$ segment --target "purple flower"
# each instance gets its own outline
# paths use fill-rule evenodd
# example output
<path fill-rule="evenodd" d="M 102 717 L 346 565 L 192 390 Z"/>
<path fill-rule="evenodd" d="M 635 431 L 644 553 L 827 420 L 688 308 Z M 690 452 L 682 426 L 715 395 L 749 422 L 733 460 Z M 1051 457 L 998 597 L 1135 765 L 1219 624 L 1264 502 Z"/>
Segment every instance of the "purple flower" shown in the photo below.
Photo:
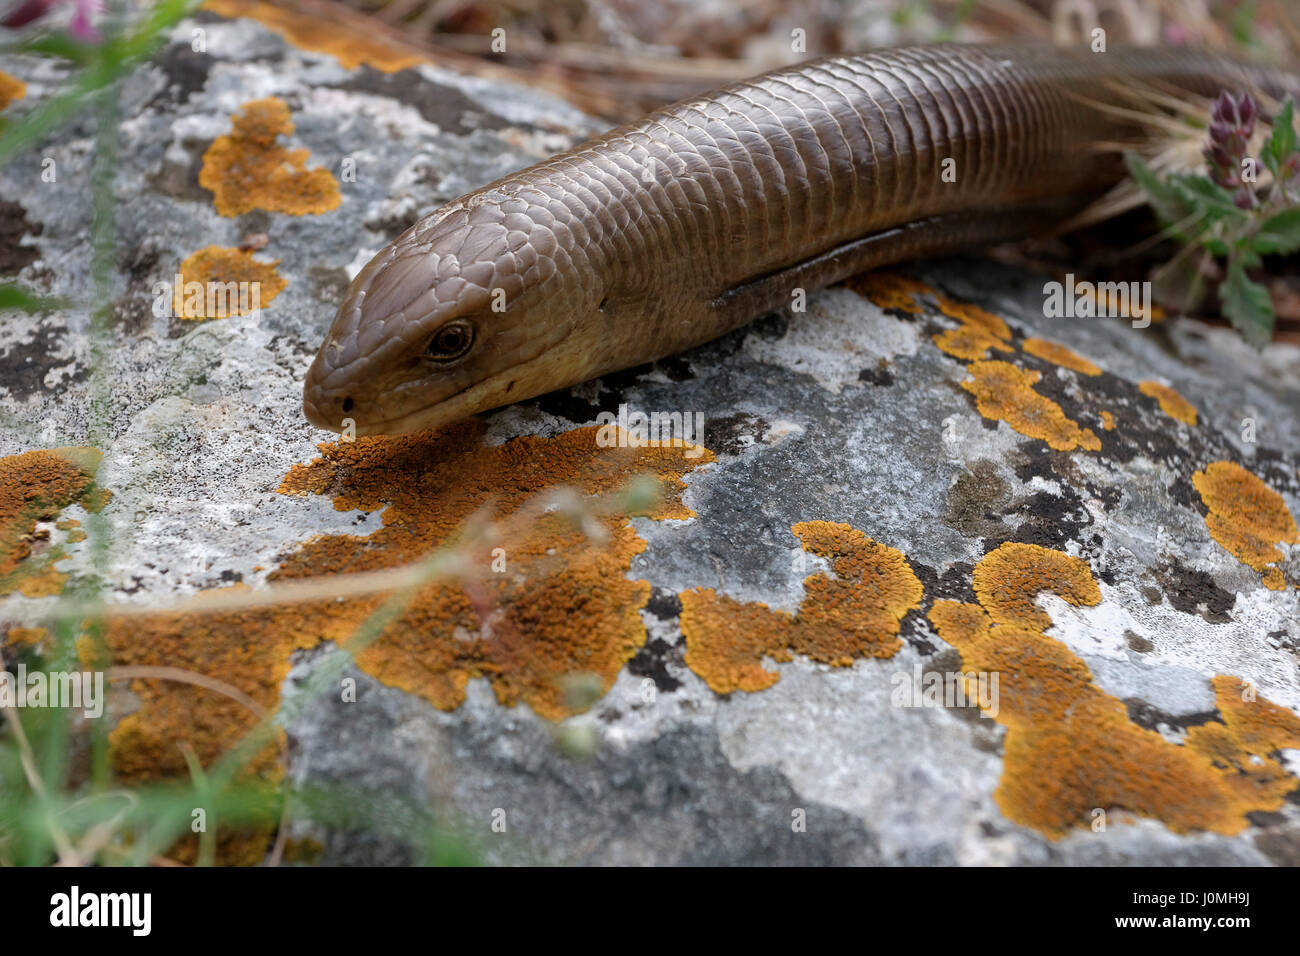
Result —
<path fill-rule="evenodd" d="M 1259 108 L 1249 94 L 1243 94 L 1238 101 L 1229 92 L 1223 91 L 1212 106 L 1209 128 L 1209 140 L 1203 152 L 1209 166 L 1211 179 L 1220 186 L 1233 192 L 1234 203 L 1241 209 L 1254 208 L 1258 201 L 1251 184 L 1242 180 L 1243 161 L 1247 158 L 1248 143 L 1254 131 Z"/>
<path fill-rule="evenodd" d="M 101 0 L 23 0 L 0 19 L 0 24 L 13 30 L 25 26 L 42 18 L 58 3 L 71 3 L 75 9 L 72 19 L 69 24 L 69 31 L 72 36 L 85 42 L 96 42 L 100 40 L 100 35 L 93 25 L 92 17 L 99 14 L 103 9 Z"/>

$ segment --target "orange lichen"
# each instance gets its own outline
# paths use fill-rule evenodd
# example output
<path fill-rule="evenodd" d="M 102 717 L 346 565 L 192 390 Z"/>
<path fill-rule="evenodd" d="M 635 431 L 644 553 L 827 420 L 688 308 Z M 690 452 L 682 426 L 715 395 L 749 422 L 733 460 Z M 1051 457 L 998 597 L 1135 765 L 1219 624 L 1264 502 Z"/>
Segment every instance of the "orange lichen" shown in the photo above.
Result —
<path fill-rule="evenodd" d="M 226 318 L 233 315 L 248 315 L 269 304 L 289 283 L 277 273 L 278 260 L 269 263 L 255 259 L 251 253 L 235 248 L 209 246 L 185 259 L 179 267 L 173 295 L 173 310 L 177 317 L 189 320 Z"/>
<path fill-rule="evenodd" d="M 1103 429 L 1107 431 L 1113 430 L 1115 426 L 1115 420 L 1113 414 L 1107 410 L 1101 410 L 1098 414 L 1101 419 Z"/>
<path fill-rule="evenodd" d="M 305 169 L 308 149 L 286 149 L 277 142 L 279 135 L 290 135 L 294 130 L 288 107 L 282 100 L 273 97 L 247 103 L 233 119 L 231 133 L 218 137 L 205 152 L 199 178 L 200 185 L 214 194 L 214 203 L 219 215 L 233 217 L 257 209 L 301 215 L 325 212 L 336 208 L 341 200 L 338 183 L 328 170 L 321 167 Z"/>
<path fill-rule="evenodd" d="M 1003 546 L 980 561 L 972 577 L 980 606 L 941 599 L 929 613 L 938 634 L 961 653 L 963 669 L 999 675 L 997 709 L 989 714 L 1006 727 L 1003 776 L 994 797 L 1007 818 L 1056 838 L 1091 822 L 1094 810 L 1121 809 L 1160 820 L 1177 833 L 1200 828 L 1233 835 L 1248 826 L 1251 811 L 1276 811 L 1297 782 L 1275 757 L 1278 750 L 1300 746 L 1300 719 L 1285 709 L 1245 694 L 1241 682 L 1221 675 L 1212 681 L 1223 721 L 1190 728 L 1185 745 L 1174 744 L 1130 721 L 1124 702 L 1100 690 L 1085 663 L 1060 642 L 1041 633 L 1051 620 L 1033 604 L 1035 589 L 1051 590 L 1072 604 L 1097 604 L 1096 584 L 1084 563 L 1064 554 L 1026 545 Z"/>
<path fill-rule="evenodd" d="M 973 377 L 962 382 L 962 387 L 974 395 L 979 412 L 987 418 L 1004 421 L 1016 431 L 1029 437 L 1045 441 L 1053 449 L 1064 452 L 1078 448 L 1096 451 L 1102 447 L 1095 433 L 1068 418 L 1058 404 L 1034 391 L 1032 387 L 1041 378 L 1038 372 L 1024 370 L 1001 360 L 974 361 L 968 368 Z"/>
<path fill-rule="evenodd" d="M 0 110 L 5 109 L 15 101 L 26 96 L 26 83 L 0 70 Z"/>
<path fill-rule="evenodd" d="M 898 274 L 885 272 L 869 272 L 858 275 L 847 282 L 847 287 L 867 298 L 880 308 L 898 310 L 911 314 L 920 314 L 922 310 L 916 298 L 920 295 L 933 295 L 932 290 L 922 282 Z"/>
<path fill-rule="evenodd" d="M 977 327 L 969 325 L 963 325 L 956 329 L 945 330 L 931 338 L 940 350 L 963 361 L 973 361 L 987 358 L 990 349 L 1011 352 L 1012 346 L 995 338 Z"/>
<path fill-rule="evenodd" d="M 1026 338 L 1022 344 L 1023 351 L 1056 365 L 1067 368 L 1088 376 L 1096 376 L 1101 374 L 1101 369 L 1090 361 L 1080 356 L 1065 346 L 1048 340 L 1037 338 Z"/>
<path fill-rule="evenodd" d="M 639 611 L 650 597 L 649 583 L 625 577 L 634 556 L 645 548 L 623 510 L 594 517 L 605 540 L 588 539 L 559 511 L 522 519 L 500 542 L 501 554 L 486 553 L 459 577 L 424 585 L 357 657 L 358 666 L 384 683 L 422 696 L 443 710 L 458 707 L 472 678 L 487 678 L 503 705 L 524 701 L 545 718 L 559 720 L 582 706 L 565 695 L 565 679 L 577 673 L 592 674 L 606 690 L 646 637 Z M 681 501 L 683 474 L 713 458 L 677 444 L 638 448 L 598 447 L 595 428 L 583 428 L 549 439 L 525 437 L 490 448 L 481 442 L 485 426 L 476 420 L 439 432 L 320 445 L 322 457 L 289 470 L 279 490 L 286 494 L 329 494 L 337 509 L 383 510 L 382 527 L 366 536 L 340 534 L 313 537 L 286 557 L 270 577 L 279 581 L 410 565 L 460 535 L 468 519 L 487 508 L 504 522 L 543 489 L 564 484 L 584 496 L 608 496 L 642 473 L 655 475 L 666 496 L 643 515 L 658 519 L 692 517 Z M 293 651 L 325 641 L 345 642 L 388 597 L 381 594 L 316 600 L 255 609 L 110 620 L 103 640 L 113 665 L 171 666 L 221 679 L 266 711 L 275 709 Z M 132 683 L 141 707 L 122 721 L 109 738 L 115 768 L 126 779 L 172 778 L 188 773 L 180 743 L 186 743 L 206 766 L 256 723 L 256 716 L 243 702 L 206 688 L 145 678 Z M 252 765 L 252 772 L 273 783 L 280 773 L 276 750 L 269 746 Z"/>
<path fill-rule="evenodd" d="M 1101 602 L 1101 594 L 1086 561 L 1032 544 L 1007 542 L 983 557 L 973 572 L 972 585 L 979 601 L 994 623 L 1044 629 L 1051 626 L 1051 618 L 1034 603 L 1039 593 L 1049 592 L 1076 606 L 1094 606 Z"/>
<path fill-rule="evenodd" d="M 989 348 L 1007 352 L 1013 351 L 1010 341 L 1011 331 L 1001 318 L 973 304 L 961 303 L 940 295 L 937 299 L 940 310 L 949 317 L 957 320 L 960 324 L 957 329 L 947 330 L 933 337 L 935 344 L 944 352 L 963 361 L 971 361 L 988 358 Z"/>
<path fill-rule="evenodd" d="M 681 626 L 686 645 L 685 663 L 718 693 L 762 690 L 775 683 L 780 675 L 763 667 L 764 657 L 785 663 L 798 654 L 834 666 L 849 666 L 856 658 L 890 658 L 902 645 L 897 636 L 903 616 L 920 603 L 923 588 L 901 552 L 878 543 L 847 524 L 820 521 L 795 524 L 792 529 L 805 550 L 831 560 L 834 578 L 820 572 L 804 579 L 805 597 L 795 615 L 771 609 L 764 603 L 743 603 L 705 588 L 682 592 Z"/>
<path fill-rule="evenodd" d="M 50 547 L 34 556 L 38 541 L 48 540 L 48 535 L 37 531 L 38 522 L 53 521 L 63 508 L 77 502 L 90 511 L 98 511 L 107 501 L 110 495 L 95 485 L 94 477 L 102 455 L 95 448 L 68 447 L 49 450 L 36 450 L 0 459 L 0 595 L 17 591 L 31 597 L 59 593 L 67 577 L 55 569 L 53 564 L 67 556 L 60 547 Z"/>
<path fill-rule="evenodd" d="M 1218 461 L 1193 474 L 1192 481 L 1208 510 L 1205 521 L 1211 536 L 1239 560 L 1264 576 L 1263 583 L 1270 589 L 1281 590 L 1286 587 L 1279 566 L 1285 556 L 1276 545 L 1300 543 L 1296 522 L 1281 496 L 1256 476 L 1239 465 L 1229 461 Z"/>
<path fill-rule="evenodd" d="M 534 529 L 508 543 L 505 572 L 489 574 L 479 585 L 478 609 L 464 589 L 455 583 L 432 585 L 358 662 L 383 682 L 419 694 L 446 710 L 460 704 L 468 679 L 488 676 L 503 704 L 524 700 L 544 716 L 557 720 L 572 713 L 559 679 L 578 671 L 594 672 L 606 688 L 645 638 L 639 612 L 649 598 L 649 584 L 624 577 L 633 557 L 645 547 L 621 513 L 602 519 L 609 539 L 600 547 L 593 545 L 561 515 L 542 517 Z M 555 483 L 573 486 L 586 495 L 607 495 L 640 471 L 652 471 L 671 493 L 649 516 L 659 519 L 692 517 L 680 500 L 682 474 L 712 458 L 707 452 L 692 460 L 681 445 L 641 448 L 597 447 L 595 429 L 578 429 L 549 440 L 527 437 L 493 448 L 477 447 L 482 426 L 470 425 L 436 440 L 401 438 L 324 447 L 325 458 L 290 471 L 281 491 L 333 493 L 336 507 L 373 509 L 388 502 L 384 527 L 359 544 L 353 536 L 320 537 L 305 544 L 272 577 L 283 578 L 379 567 L 410 560 L 453 534 L 464 519 L 492 499 L 499 514 L 512 514 L 527 497 Z M 474 636 L 484 601 L 501 611 L 490 635 Z M 441 474 L 438 485 L 431 490 L 429 474 Z"/>
<path fill-rule="evenodd" d="M 42 643 L 50 637 L 48 629 L 41 627 L 35 627 L 31 628 L 19 626 L 14 626 L 9 628 L 5 638 L 5 643 L 10 646 L 35 648 L 39 648 Z"/>
<path fill-rule="evenodd" d="M 1197 422 L 1197 410 L 1189 403 L 1175 389 L 1157 382 L 1148 380 L 1139 383 L 1139 389 L 1142 394 L 1157 400 L 1161 409 L 1165 414 L 1190 426 L 1195 426 Z"/>
<path fill-rule="evenodd" d="M 302 49 L 333 55 L 345 69 L 354 69 L 363 64 L 385 73 L 392 73 L 428 62 L 428 58 L 397 40 L 357 32 L 355 25 L 337 21 L 327 9 L 314 8 L 309 15 L 257 0 L 205 0 L 201 8 L 230 19 L 243 18 L 255 20 Z"/>
<path fill-rule="evenodd" d="M 942 313 L 966 325 L 982 330 L 992 337 L 1002 341 L 1010 341 L 1011 331 L 1002 318 L 974 304 L 959 302 L 940 295 L 936 300 Z"/>

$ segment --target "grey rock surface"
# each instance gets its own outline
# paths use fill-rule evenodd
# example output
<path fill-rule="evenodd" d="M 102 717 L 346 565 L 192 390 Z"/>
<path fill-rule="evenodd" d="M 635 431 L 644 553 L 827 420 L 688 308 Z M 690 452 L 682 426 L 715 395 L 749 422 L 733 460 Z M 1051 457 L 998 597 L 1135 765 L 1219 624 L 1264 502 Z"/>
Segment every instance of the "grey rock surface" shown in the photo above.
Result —
<path fill-rule="evenodd" d="M 703 411 L 714 462 L 685 476 L 691 521 L 632 520 L 647 545 L 627 574 L 652 584 L 644 646 L 592 708 L 556 727 L 526 706 L 502 707 L 483 678 L 470 681 L 465 704 L 446 712 L 355 669 L 356 703 L 316 699 L 289 723 L 289 781 L 348 786 L 392 825 L 378 829 L 295 821 L 293 837 L 320 843 L 319 863 L 404 863 L 416 858 L 410 835 L 428 817 L 455 821 L 487 861 L 657 864 L 1300 864 L 1300 804 L 1292 797 L 1236 834 L 1176 833 L 1156 819 L 1120 818 L 1100 834 L 1080 826 L 1059 839 L 1008 819 L 995 801 L 1007 728 L 966 709 L 894 707 L 890 678 L 958 660 L 921 611 L 904 617 L 898 655 L 833 667 L 796 655 L 768 690 L 718 695 L 684 662 L 679 593 L 695 587 L 793 612 L 821 562 L 802 553 L 790 526 L 803 521 L 844 522 L 906 555 L 927 596 L 971 601 L 971 569 L 1002 541 L 1023 541 L 1088 559 L 1103 599 L 1090 608 L 1043 596 L 1053 636 L 1088 665 L 1096 685 L 1174 743 L 1217 706 L 1209 678 L 1222 673 L 1252 682 L 1262 697 L 1300 714 L 1300 548 L 1283 547 L 1286 590 L 1275 591 L 1210 536 L 1190 475 L 1216 459 L 1241 462 L 1300 513 L 1300 348 L 1279 344 L 1257 355 L 1229 331 L 1185 319 L 1138 331 L 1118 321 L 1044 318 L 1041 277 L 961 258 L 906 268 L 936 292 L 1004 316 L 1017 336 L 1053 339 L 1103 366 L 1099 381 L 1020 353 L 1013 360 L 1043 374 L 1038 388 L 1101 438 L 1102 450 L 1061 452 L 981 415 L 963 388 L 969 370 L 931 341 L 955 323 L 928 304 L 918 315 L 882 308 L 846 286 L 812 295 L 806 314 L 770 316 L 693 352 L 491 414 L 486 441 L 565 432 L 619 407 Z M 547 95 L 426 65 L 389 75 L 295 47 L 257 23 L 202 16 L 208 52 L 193 53 L 189 23 L 123 87 L 111 352 L 103 356 L 108 408 L 98 482 L 114 494 L 103 514 L 113 533 L 106 584 L 118 600 L 148 603 L 237 581 L 257 589 L 282 556 L 316 534 L 370 534 L 382 515 L 335 509 L 327 497 L 277 494 L 281 478 L 329 438 L 302 419 L 300 383 L 350 277 L 396 233 L 446 200 L 580 140 L 600 125 Z M 94 382 L 87 307 L 5 317 L 0 325 L 0 455 L 92 441 L 87 411 Z M 288 103 L 295 127 L 288 143 L 334 173 L 350 158 L 358 171 L 335 211 L 301 217 L 260 211 L 224 219 L 196 180 L 204 151 L 245 103 L 273 95 Z M 0 172 L 0 200 L 18 205 L 31 228 L 18 243 L 36 255 L 16 276 L 36 292 L 85 300 L 92 294 L 88 246 L 93 123 L 82 119 Z M 169 281 L 179 261 L 208 245 L 233 247 L 258 232 L 289 286 L 257 315 L 194 323 L 153 314 L 154 282 Z M 49 94 L 63 78 L 48 62 L 10 57 L 0 67 L 29 84 L 14 114 Z M 1167 417 L 1135 390 L 1142 379 L 1170 383 L 1200 411 L 1195 428 Z M 34 624 L 54 597 L 0 597 L 0 620 Z M 298 650 L 283 692 L 289 697 L 335 649 Z M 90 575 L 90 548 L 69 543 L 61 571 Z M 572 757 L 556 733 L 590 734 L 594 754 Z M 1091 410 L 1106 406 L 1121 420 L 1104 432 Z M 1300 750 L 1276 755 L 1291 776 L 1300 773 Z M 41 158 L 56 160 L 57 183 L 40 181 Z M 1257 441 L 1242 440 L 1242 419 L 1257 421 Z"/>

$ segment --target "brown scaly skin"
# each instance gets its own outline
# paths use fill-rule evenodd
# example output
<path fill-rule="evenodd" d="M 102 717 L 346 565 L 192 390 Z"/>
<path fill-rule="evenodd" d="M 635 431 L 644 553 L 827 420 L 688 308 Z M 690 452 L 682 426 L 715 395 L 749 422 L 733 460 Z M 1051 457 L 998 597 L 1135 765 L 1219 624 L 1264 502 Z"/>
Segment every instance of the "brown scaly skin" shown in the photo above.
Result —
<path fill-rule="evenodd" d="M 1210 97 L 1220 90 L 1256 87 L 1275 95 L 1300 90 L 1300 74 L 1270 73 L 1193 51 L 1117 50 L 1107 53 L 1031 45 L 1002 47 L 934 46 L 811 61 L 675 104 L 460 198 L 420 221 L 375 257 L 354 280 L 305 381 L 304 408 L 312 424 L 338 431 L 351 419 L 361 436 L 425 429 L 700 345 L 787 301 L 794 288 L 813 290 L 866 269 L 971 245 L 1024 237 L 1059 222 L 1122 178 L 1120 163 L 1092 146 L 1133 136 L 1131 124 L 1088 103 L 1115 100 L 1114 82 L 1159 84 Z"/>

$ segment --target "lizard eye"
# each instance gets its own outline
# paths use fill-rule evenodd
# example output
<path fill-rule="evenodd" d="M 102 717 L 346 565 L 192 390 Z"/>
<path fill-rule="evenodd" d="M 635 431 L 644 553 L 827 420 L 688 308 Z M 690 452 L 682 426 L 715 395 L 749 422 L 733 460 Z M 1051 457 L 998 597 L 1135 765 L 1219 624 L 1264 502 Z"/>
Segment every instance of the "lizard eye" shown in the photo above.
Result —
<path fill-rule="evenodd" d="M 457 319 L 447 322 L 434 333 L 425 349 L 425 355 L 428 359 L 442 363 L 454 361 L 468 352 L 474 342 L 474 326 L 466 320 Z"/>

